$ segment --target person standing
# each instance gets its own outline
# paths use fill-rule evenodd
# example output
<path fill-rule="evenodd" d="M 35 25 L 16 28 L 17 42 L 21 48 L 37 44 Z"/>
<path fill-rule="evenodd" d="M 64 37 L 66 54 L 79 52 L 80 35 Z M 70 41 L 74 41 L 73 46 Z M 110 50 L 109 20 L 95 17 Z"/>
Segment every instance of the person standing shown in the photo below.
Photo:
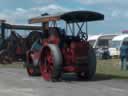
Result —
<path fill-rule="evenodd" d="M 127 42 L 124 41 L 121 47 L 120 48 L 120 52 L 121 66 L 121 70 L 126 70 L 127 69 L 127 65 L 128 51 L 128 47 Z"/>

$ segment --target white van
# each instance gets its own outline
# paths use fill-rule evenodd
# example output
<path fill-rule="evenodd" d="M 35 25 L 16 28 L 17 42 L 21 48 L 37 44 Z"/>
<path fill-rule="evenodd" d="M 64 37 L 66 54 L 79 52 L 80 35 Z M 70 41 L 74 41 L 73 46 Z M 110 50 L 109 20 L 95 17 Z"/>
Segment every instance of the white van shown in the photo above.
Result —
<path fill-rule="evenodd" d="M 98 35 L 90 36 L 88 39 L 89 42 L 95 50 L 96 52 L 96 56 L 101 59 L 109 59 L 110 57 L 109 51 L 108 48 L 110 47 L 112 39 L 114 39 L 112 38 L 118 35 L 109 34 L 105 34 L 107 35 Z"/>
<path fill-rule="evenodd" d="M 111 47 L 109 49 L 110 56 L 119 56 L 120 54 L 120 48 L 122 45 L 124 41 L 128 42 L 128 35 L 126 34 L 121 34 L 123 35 L 115 36 L 112 40 Z"/>
<path fill-rule="evenodd" d="M 89 43 L 93 46 L 92 47 L 97 49 L 98 48 L 109 48 L 111 44 L 112 39 L 116 36 L 118 35 L 109 34 L 105 34 L 107 35 L 94 35 L 89 37 L 88 39 Z"/>

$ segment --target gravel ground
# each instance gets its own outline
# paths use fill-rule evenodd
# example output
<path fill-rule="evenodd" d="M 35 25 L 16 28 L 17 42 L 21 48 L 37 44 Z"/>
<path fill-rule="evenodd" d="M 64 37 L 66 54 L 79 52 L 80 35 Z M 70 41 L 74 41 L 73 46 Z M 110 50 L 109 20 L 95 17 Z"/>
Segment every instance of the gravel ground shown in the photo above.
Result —
<path fill-rule="evenodd" d="M 117 79 L 119 80 L 108 78 L 97 78 L 96 80 L 92 81 L 78 81 L 75 76 L 65 76 L 63 81 L 55 83 L 49 82 L 43 80 L 42 77 L 29 77 L 27 74 L 25 69 L 21 68 L 0 68 L 0 96 L 127 96 L 128 94 L 128 80 L 123 80 Z"/>

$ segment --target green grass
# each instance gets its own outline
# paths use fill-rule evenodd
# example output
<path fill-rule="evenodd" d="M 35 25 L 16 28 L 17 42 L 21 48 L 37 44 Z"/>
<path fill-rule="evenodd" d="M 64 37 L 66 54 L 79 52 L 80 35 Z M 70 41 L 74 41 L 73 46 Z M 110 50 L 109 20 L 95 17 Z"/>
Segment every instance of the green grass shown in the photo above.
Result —
<path fill-rule="evenodd" d="M 128 79 L 128 71 L 124 71 L 120 70 L 120 68 L 119 64 L 120 60 L 118 59 L 110 59 L 106 60 L 97 60 L 97 67 L 96 74 L 97 78 L 103 79 L 107 78 L 116 79 Z M 0 64 L 0 68 L 23 68 L 23 63 L 15 62 L 17 63 L 9 64 Z"/>
<path fill-rule="evenodd" d="M 123 70 L 123 72 L 120 68 L 120 64 L 119 66 L 120 60 L 118 59 L 110 59 L 108 60 L 97 60 L 97 69 L 96 73 L 102 75 L 100 76 L 104 76 L 109 77 L 113 79 L 128 79 L 128 70 L 126 71 Z"/>
<path fill-rule="evenodd" d="M 23 63 L 19 62 L 14 62 L 16 63 L 8 64 L 0 64 L 0 68 L 23 68 Z"/>

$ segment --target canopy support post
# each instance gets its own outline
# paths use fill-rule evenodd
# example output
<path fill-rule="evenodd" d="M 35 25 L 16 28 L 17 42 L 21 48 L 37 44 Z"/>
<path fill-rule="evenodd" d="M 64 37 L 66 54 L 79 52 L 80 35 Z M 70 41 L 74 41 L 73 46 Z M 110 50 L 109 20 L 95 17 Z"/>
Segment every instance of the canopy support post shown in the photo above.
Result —
<path fill-rule="evenodd" d="M 3 21 L 1 24 L 1 32 L 2 38 L 4 41 L 5 37 L 5 23 Z"/>
<path fill-rule="evenodd" d="M 88 40 L 88 22 L 86 22 L 86 34 Z"/>
<path fill-rule="evenodd" d="M 75 26 L 73 22 L 72 26 L 73 30 L 73 36 L 75 36 Z"/>

